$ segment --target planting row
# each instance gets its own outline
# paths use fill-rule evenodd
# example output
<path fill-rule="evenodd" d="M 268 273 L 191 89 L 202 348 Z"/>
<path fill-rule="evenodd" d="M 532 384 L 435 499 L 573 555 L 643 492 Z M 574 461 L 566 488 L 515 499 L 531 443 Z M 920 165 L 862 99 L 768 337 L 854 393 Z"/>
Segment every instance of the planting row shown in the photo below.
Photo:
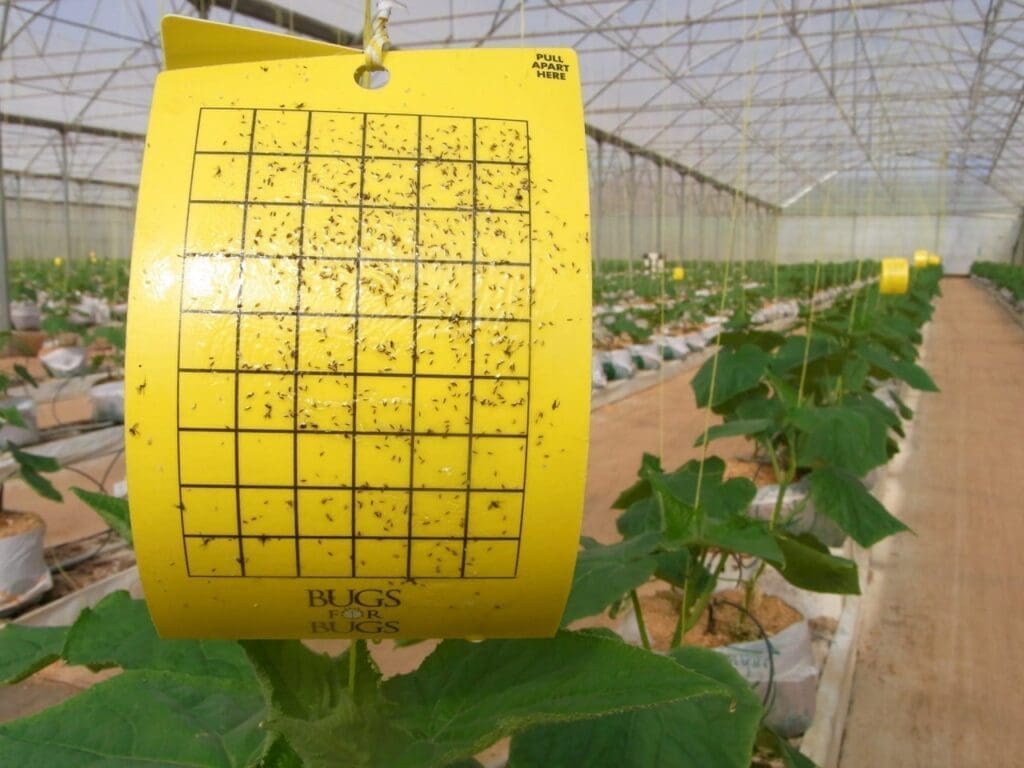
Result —
<path fill-rule="evenodd" d="M 1024 313 L 1024 266 L 993 262 L 974 262 L 971 267 L 970 273 L 972 277 L 988 287 L 998 292 L 1016 311 Z"/>

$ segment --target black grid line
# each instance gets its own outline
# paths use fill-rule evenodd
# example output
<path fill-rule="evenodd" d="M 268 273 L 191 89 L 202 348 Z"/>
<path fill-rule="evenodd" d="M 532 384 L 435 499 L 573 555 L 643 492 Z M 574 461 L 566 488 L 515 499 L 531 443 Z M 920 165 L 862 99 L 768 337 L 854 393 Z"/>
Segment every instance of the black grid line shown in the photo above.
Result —
<path fill-rule="evenodd" d="M 191 251 L 187 218 L 185 245 L 182 254 L 182 285 L 188 259 L 202 257 L 231 259 L 237 262 L 238 283 L 234 310 L 187 306 L 184 286 L 179 303 L 178 375 L 182 374 L 232 374 L 235 393 L 233 426 L 190 426 L 182 422 L 181 385 L 178 389 L 178 462 L 182 462 L 181 435 L 186 434 L 232 434 L 234 471 L 233 482 L 186 482 L 179 469 L 179 500 L 184 541 L 238 540 L 237 573 L 192 573 L 187 545 L 185 555 L 188 573 L 206 578 L 236 576 L 264 578 L 256 560 L 251 574 L 247 572 L 245 542 L 294 541 L 294 577 L 324 578 L 325 573 L 303 573 L 301 541 L 343 541 L 349 543 L 347 574 L 338 572 L 332 576 L 426 579 L 476 578 L 499 579 L 515 578 L 518 568 L 529 442 L 530 370 L 532 359 L 532 205 L 528 124 L 524 121 L 487 118 L 327 111 L 323 113 L 355 115 L 361 120 L 360 155 L 312 152 L 313 120 L 320 110 L 284 109 L 257 110 L 220 107 L 214 108 L 249 115 L 248 152 L 199 149 L 203 113 L 207 108 L 200 109 L 189 190 L 189 207 L 208 205 L 241 205 L 241 251 Z M 292 378 L 291 407 L 292 428 L 242 427 L 241 396 L 243 375 L 286 375 Z M 210 355 L 210 367 L 184 366 L 181 347 L 181 318 L 190 315 L 226 316 L 234 319 L 234 367 L 224 367 Z M 416 380 L 464 381 L 468 384 L 468 431 L 417 430 Z M 359 371 L 359 348 L 368 342 L 360 337 L 360 320 L 411 320 L 410 372 L 390 370 Z M 302 309 L 306 260 L 354 263 L 354 312 L 307 312 Z M 307 428 L 300 417 L 300 378 L 342 377 L 349 379 L 351 429 Z M 385 424 L 378 430 L 358 429 L 360 378 L 406 378 L 410 384 L 411 401 L 407 417 L 395 416 L 410 423 L 408 430 Z M 410 314 L 361 312 L 364 263 L 403 263 L 412 265 L 412 309 Z M 312 370 L 301 368 L 302 317 L 351 319 L 352 362 L 335 363 L 336 369 Z M 295 260 L 295 306 L 275 311 L 244 307 L 246 263 L 262 259 Z M 290 483 L 242 483 L 241 434 L 292 435 Z M 304 483 L 300 473 L 300 435 L 349 435 L 349 484 L 315 485 Z M 427 264 L 469 267 L 469 315 L 420 314 L 420 288 L 421 266 Z M 525 404 L 526 429 L 522 432 L 506 433 L 476 429 L 477 382 L 526 382 L 523 399 L 511 405 Z M 418 486 L 415 482 L 418 438 L 450 438 L 467 440 L 465 486 Z M 484 324 L 511 326 L 526 324 L 526 375 L 485 375 L 478 372 L 478 349 Z M 422 371 L 419 346 L 420 321 L 445 324 L 453 329 L 468 323 L 468 373 L 441 373 Z M 406 485 L 360 483 L 356 438 L 367 436 L 407 440 L 408 480 Z M 523 443 L 516 455 L 522 462 L 523 483 L 516 482 L 516 487 L 477 488 L 472 486 L 476 440 L 503 438 Z M 185 507 L 181 489 L 207 489 L 234 490 L 236 534 L 208 534 L 185 530 Z M 366 220 L 365 212 L 380 210 L 415 211 L 412 257 L 382 257 L 363 251 Z M 350 209 L 357 212 L 355 241 L 350 256 L 331 256 L 308 251 L 306 211 L 313 208 Z M 233 155 L 246 158 L 243 200 L 228 200 L 193 197 L 197 155 Z M 347 535 L 328 536 L 303 532 L 298 494 L 303 491 L 350 491 L 350 529 Z M 354 202 L 310 202 L 306 200 L 311 169 L 310 158 L 338 158 L 359 161 L 358 199 Z M 249 233 L 249 206 L 271 209 L 290 208 L 298 210 L 298 253 L 288 255 L 259 252 Z M 470 225 L 469 259 L 423 258 L 421 223 L 423 212 L 458 213 Z M 242 490 L 291 491 L 292 531 L 288 536 L 246 532 L 243 518 Z M 526 316 L 483 315 L 479 288 L 487 278 L 483 268 L 526 268 Z M 415 161 L 415 205 L 381 205 L 367 199 L 367 161 Z M 295 167 L 302 175 L 300 201 L 252 200 L 253 157 L 303 158 Z M 389 536 L 360 533 L 357 519 L 358 493 L 372 491 L 408 494 L 404 534 Z M 275 366 L 260 356 L 249 361 L 243 347 L 243 318 L 293 318 L 291 357 L 278 350 L 286 367 Z M 464 494 L 461 535 L 415 535 L 413 495 L 419 493 Z M 423 206 L 423 167 L 431 162 L 459 164 L 470 169 L 471 205 L 450 207 Z M 479 215 L 524 216 L 527 235 L 517 243 L 527 249 L 527 261 L 481 257 Z M 515 536 L 470 535 L 473 494 L 518 494 L 518 524 Z M 480 208 L 480 165 L 524 168 L 526 180 L 526 202 L 522 208 Z M 369 118 L 374 115 L 415 117 L 415 157 L 368 154 Z M 262 113 L 297 112 L 305 115 L 305 143 L 303 151 L 255 151 L 258 121 Z M 470 129 L 470 159 L 424 155 L 424 117 L 468 121 Z M 526 162 L 480 159 L 480 120 L 503 124 L 518 123 L 525 129 Z M 514 564 L 509 572 L 467 576 L 467 558 L 471 542 L 513 542 Z M 405 542 L 404 570 L 395 566 L 393 574 L 361 573 L 357 559 L 358 541 Z M 414 566 L 412 542 L 442 542 L 461 543 L 461 553 L 451 550 L 450 573 L 436 576 L 418 572 L 426 569 Z M 456 355 L 455 365 L 462 367 L 467 358 Z M 495 326 L 490 333 L 505 333 Z M 482 370 L 488 371 L 486 356 Z M 516 204 L 522 199 L 517 191 Z"/>

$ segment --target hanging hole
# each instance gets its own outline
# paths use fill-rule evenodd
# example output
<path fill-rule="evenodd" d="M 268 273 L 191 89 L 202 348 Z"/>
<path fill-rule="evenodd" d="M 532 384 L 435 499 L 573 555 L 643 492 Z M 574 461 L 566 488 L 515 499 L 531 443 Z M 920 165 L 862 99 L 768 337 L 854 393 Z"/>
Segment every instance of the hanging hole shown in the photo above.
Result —
<path fill-rule="evenodd" d="M 384 87 L 390 81 L 390 72 L 385 68 L 372 68 L 364 65 L 356 69 L 354 77 L 356 83 L 364 88 L 375 90 Z"/>

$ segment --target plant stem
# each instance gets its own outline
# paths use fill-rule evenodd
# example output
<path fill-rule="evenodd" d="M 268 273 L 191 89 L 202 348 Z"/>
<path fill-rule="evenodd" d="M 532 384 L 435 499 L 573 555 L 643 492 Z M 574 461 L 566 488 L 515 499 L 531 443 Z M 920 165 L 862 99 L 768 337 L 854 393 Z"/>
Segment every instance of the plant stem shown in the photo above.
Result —
<path fill-rule="evenodd" d="M 651 647 L 644 620 L 640 602 L 635 589 L 631 591 L 630 596 L 637 622 L 638 629 L 642 645 L 646 649 L 650 651 Z"/>

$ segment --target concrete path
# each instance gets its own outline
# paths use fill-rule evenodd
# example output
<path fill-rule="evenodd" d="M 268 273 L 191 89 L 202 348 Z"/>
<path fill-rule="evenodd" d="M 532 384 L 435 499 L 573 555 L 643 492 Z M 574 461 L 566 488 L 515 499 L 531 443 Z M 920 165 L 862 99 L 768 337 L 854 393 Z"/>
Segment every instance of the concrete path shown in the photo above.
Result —
<path fill-rule="evenodd" d="M 900 536 L 872 552 L 873 578 L 866 593 L 858 662 L 840 764 L 841 768 L 1009 768 L 1024 763 L 1024 603 L 1021 581 L 1021 554 L 1024 547 L 1024 332 L 983 289 L 961 278 L 943 281 L 943 295 L 927 337 L 924 362 L 943 392 L 921 397 L 909 452 L 892 466 L 902 492 L 898 513 L 918 534 Z"/>

